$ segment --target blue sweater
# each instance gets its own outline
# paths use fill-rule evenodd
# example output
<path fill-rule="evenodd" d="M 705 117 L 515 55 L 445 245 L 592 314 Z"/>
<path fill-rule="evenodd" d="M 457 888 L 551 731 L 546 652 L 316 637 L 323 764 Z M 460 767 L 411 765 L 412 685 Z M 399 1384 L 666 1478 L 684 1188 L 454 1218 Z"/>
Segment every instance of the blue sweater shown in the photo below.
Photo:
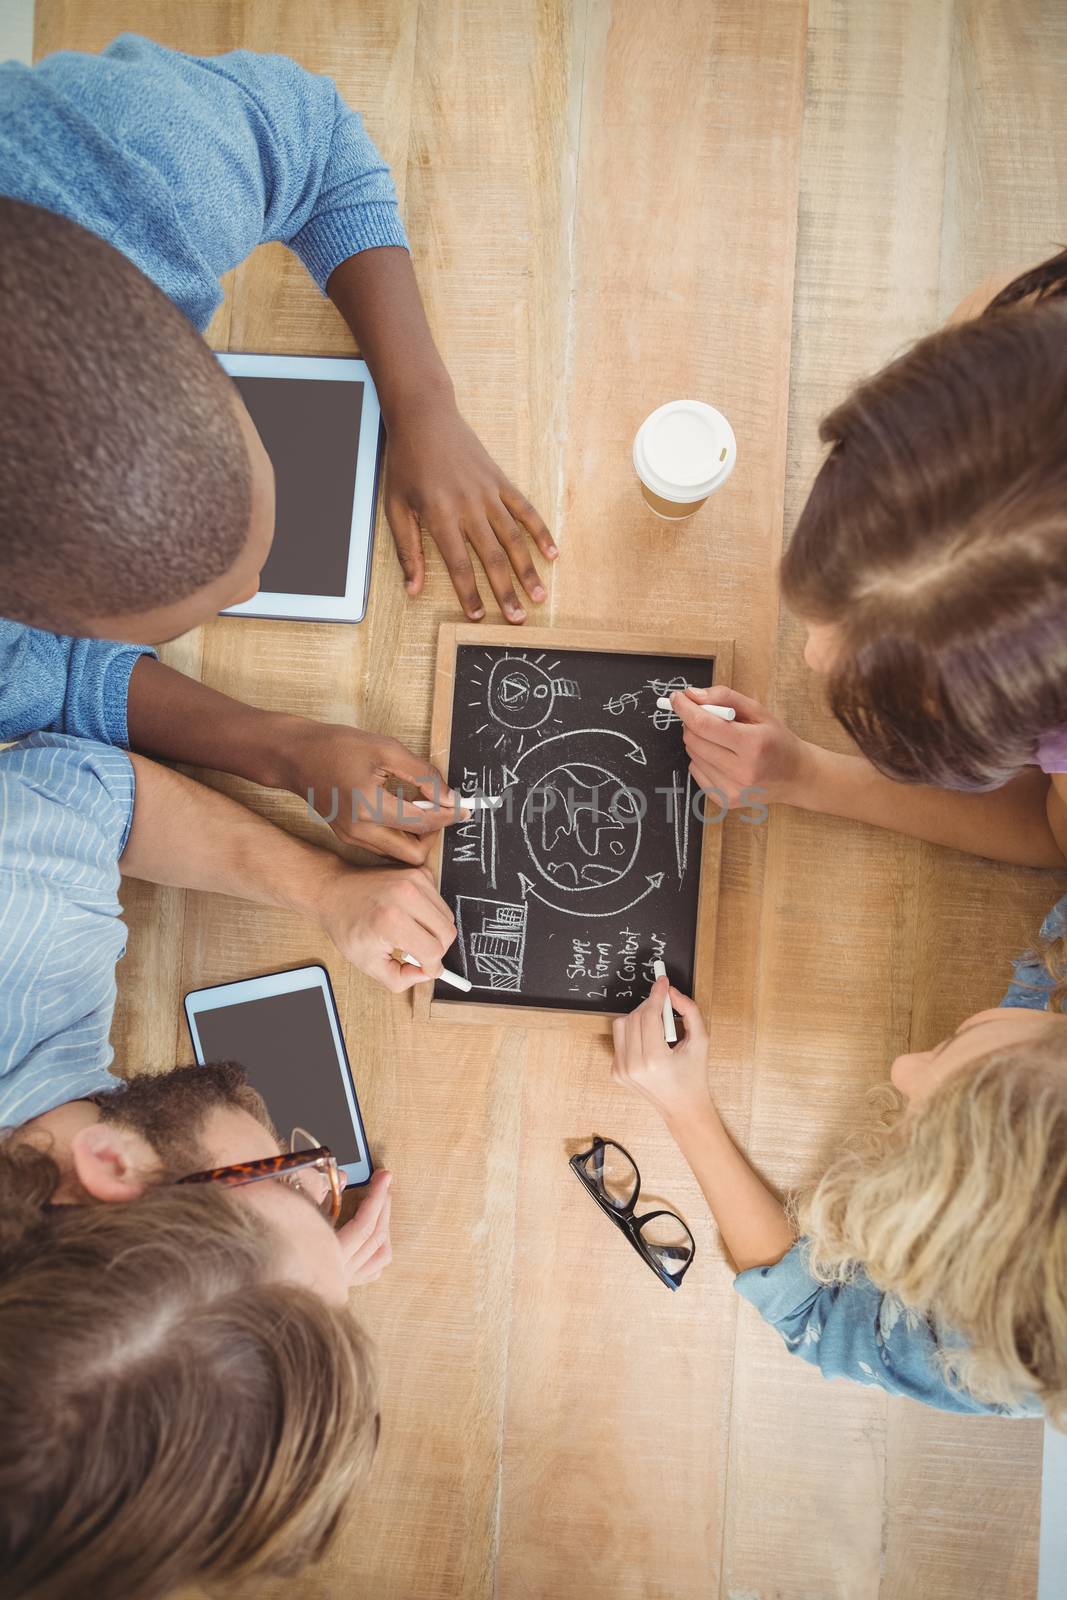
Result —
<path fill-rule="evenodd" d="M 344 104 L 331 80 L 310 74 L 289 58 L 239 51 L 215 57 L 189 57 L 133 35 L 122 35 L 99 55 L 58 52 L 31 69 L 11 61 L 0 66 L 0 192 L 63 215 L 103 238 L 129 257 L 203 331 L 222 298 L 218 279 L 263 242 L 282 241 L 298 255 L 321 290 L 339 263 L 366 248 L 407 245 L 389 172 L 356 114 Z M 0 619 L 0 741 L 45 728 L 117 744 L 127 744 L 126 702 L 129 676 L 142 650 L 128 645 L 57 637 Z"/>

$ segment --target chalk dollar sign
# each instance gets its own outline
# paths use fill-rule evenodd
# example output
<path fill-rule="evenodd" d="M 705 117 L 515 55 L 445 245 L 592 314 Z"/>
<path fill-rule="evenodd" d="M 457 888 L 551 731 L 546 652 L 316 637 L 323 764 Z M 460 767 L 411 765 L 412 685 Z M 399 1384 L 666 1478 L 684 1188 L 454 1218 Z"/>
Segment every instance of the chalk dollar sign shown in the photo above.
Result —
<path fill-rule="evenodd" d="M 621 715 L 628 709 L 636 709 L 638 704 L 638 695 L 628 692 L 610 699 L 603 708 L 613 715 Z"/>

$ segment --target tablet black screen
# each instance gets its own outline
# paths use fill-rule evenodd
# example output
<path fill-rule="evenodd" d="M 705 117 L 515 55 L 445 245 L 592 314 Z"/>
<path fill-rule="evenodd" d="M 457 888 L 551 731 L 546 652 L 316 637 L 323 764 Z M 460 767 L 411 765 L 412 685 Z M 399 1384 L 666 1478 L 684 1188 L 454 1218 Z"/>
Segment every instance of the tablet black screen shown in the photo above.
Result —
<path fill-rule="evenodd" d="M 260 591 L 343 597 L 347 579 L 357 455 L 364 386 L 362 382 L 237 376 L 233 377 L 276 471 L 276 527 L 274 543 L 262 571 Z"/>
<path fill-rule="evenodd" d="M 293 1127 L 302 1127 L 327 1146 L 342 1165 L 361 1160 L 344 1089 L 331 1031 L 324 991 L 316 987 L 196 1012 L 196 1025 L 205 1062 L 235 1061 L 244 1068 L 249 1081 L 263 1097 L 285 1148 Z"/>

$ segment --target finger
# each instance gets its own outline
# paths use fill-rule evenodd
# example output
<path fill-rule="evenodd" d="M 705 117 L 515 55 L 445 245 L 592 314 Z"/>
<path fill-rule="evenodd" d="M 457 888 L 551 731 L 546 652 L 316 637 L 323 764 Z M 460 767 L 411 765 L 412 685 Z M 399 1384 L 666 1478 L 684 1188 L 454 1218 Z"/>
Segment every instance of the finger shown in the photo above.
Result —
<path fill-rule="evenodd" d="M 433 835 L 417 836 L 366 822 L 351 823 L 338 821 L 331 825 L 336 836 L 345 844 L 354 844 L 384 858 L 392 858 L 413 866 L 419 866 L 424 862 L 432 845 Z"/>
<path fill-rule="evenodd" d="M 424 585 L 425 567 L 421 528 L 413 511 L 400 500 L 386 501 L 386 517 L 392 533 L 398 559 L 403 572 L 406 592 L 413 597 L 420 593 Z"/>
<path fill-rule="evenodd" d="M 520 524 L 533 539 L 541 553 L 551 560 L 557 560 L 559 552 L 546 525 L 539 513 L 529 500 L 509 482 L 500 489 L 500 499 L 515 521 Z"/>
<path fill-rule="evenodd" d="M 351 1252 L 366 1243 L 378 1225 L 384 1209 L 389 1202 L 392 1175 L 387 1169 L 380 1169 L 372 1176 L 365 1196 L 356 1209 L 351 1219 L 338 1230 L 338 1238 L 347 1257 Z"/>
<path fill-rule="evenodd" d="M 430 808 L 418 807 L 392 791 L 379 790 L 374 801 L 370 803 L 369 809 L 374 822 L 388 828 L 415 834 L 432 834 L 444 827 L 463 820 L 464 816 L 455 803 L 435 805 Z"/>
<path fill-rule="evenodd" d="M 467 542 L 461 532 L 454 528 L 446 532 L 430 528 L 430 532 L 441 553 L 466 616 L 473 621 L 481 621 L 485 615 L 485 607 L 479 592 Z"/>
<path fill-rule="evenodd" d="M 670 989 L 666 978 L 657 978 L 650 994 L 641 1011 L 641 1031 L 642 1045 L 646 1053 L 664 1042 L 663 1004 Z"/>
<path fill-rule="evenodd" d="M 355 1271 L 363 1272 L 385 1263 L 379 1259 L 390 1245 L 391 1194 L 387 1192 L 385 1202 L 376 1218 L 373 1228 L 351 1252 L 346 1254 L 346 1264 L 350 1274 Z"/>
<path fill-rule="evenodd" d="M 415 754 L 398 740 L 388 738 L 383 741 L 381 756 L 381 768 L 388 774 L 412 785 L 439 807 L 454 807 L 456 797 L 440 772 L 426 757 Z"/>
<path fill-rule="evenodd" d="M 409 963 L 402 964 L 400 969 L 403 973 L 411 975 L 410 982 L 423 981 L 427 978 L 435 978 L 440 975 L 442 950 L 441 943 L 408 914 L 395 924 L 395 931 L 387 938 L 391 949 L 398 949 L 412 956 L 422 971 L 422 978 Z"/>
<path fill-rule="evenodd" d="M 526 592 L 535 603 L 542 603 L 548 596 L 529 553 L 527 531 L 513 519 L 505 507 L 501 506 L 495 510 L 491 508 L 487 513 L 490 524 L 501 547 L 509 558 L 511 564 Z"/>
<path fill-rule="evenodd" d="M 509 622 L 519 624 L 526 620 L 526 614 L 513 588 L 511 565 L 488 521 L 483 517 L 466 528 L 467 537 L 480 558 L 485 573 L 502 612 Z"/>
<path fill-rule="evenodd" d="M 669 993 L 673 1009 L 682 1017 L 687 1037 L 692 1038 L 698 1045 L 707 1043 L 707 1032 L 701 1012 L 695 1002 L 683 993 L 671 986 Z"/>
<path fill-rule="evenodd" d="M 749 723 L 761 723 L 769 720 L 769 714 L 759 702 L 725 685 L 718 685 L 708 688 L 690 688 L 686 690 L 686 696 L 698 704 L 714 704 L 732 708 L 740 720 Z"/>
<path fill-rule="evenodd" d="M 687 731 L 683 740 L 684 746 L 691 759 L 704 769 L 721 778 L 726 779 L 738 777 L 741 757 L 734 751 L 701 738 Z"/>
<path fill-rule="evenodd" d="M 675 715 L 679 717 L 688 733 L 718 747 L 736 752 L 740 743 L 738 724 L 720 719 L 702 709 L 703 702 L 694 701 L 687 692 L 677 691 L 670 698 Z"/>
<path fill-rule="evenodd" d="M 452 910 L 437 891 L 428 870 L 424 868 L 411 876 L 411 884 L 418 892 L 421 898 L 417 905 L 413 907 L 413 912 L 432 935 L 440 939 L 444 949 L 449 948 L 456 936 L 456 924 Z"/>

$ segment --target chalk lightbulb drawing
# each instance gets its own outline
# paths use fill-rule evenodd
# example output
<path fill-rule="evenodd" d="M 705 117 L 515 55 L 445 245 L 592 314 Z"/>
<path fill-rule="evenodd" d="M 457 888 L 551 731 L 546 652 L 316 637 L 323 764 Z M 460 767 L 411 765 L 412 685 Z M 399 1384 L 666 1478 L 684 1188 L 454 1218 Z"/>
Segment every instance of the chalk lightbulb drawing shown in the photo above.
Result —
<path fill-rule="evenodd" d="M 484 701 L 472 700 L 467 703 L 473 707 L 483 706 L 490 720 L 476 730 L 480 734 L 495 724 L 502 729 L 521 733 L 520 751 L 525 743 L 525 735 L 532 733 L 540 739 L 552 724 L 561 725 L 563 720 L 555 711 L 557 700 L 581 698 L 576 679 L 552 676 L 560 664 L 559 659 L 544 665 L 545 653 L 532 657 L 522 653 L 509 653 L 493 658 L 487 651 L 486 658 L 491 664 L 487 678 L 482 682 L 484 670 L 480 664 L 473 665 L 472 676 L 476 681 L 472 687 L 484 690 Z M 502 731 L 495 744 L 497 749 L 506 742 L 507 733 Z"/>

